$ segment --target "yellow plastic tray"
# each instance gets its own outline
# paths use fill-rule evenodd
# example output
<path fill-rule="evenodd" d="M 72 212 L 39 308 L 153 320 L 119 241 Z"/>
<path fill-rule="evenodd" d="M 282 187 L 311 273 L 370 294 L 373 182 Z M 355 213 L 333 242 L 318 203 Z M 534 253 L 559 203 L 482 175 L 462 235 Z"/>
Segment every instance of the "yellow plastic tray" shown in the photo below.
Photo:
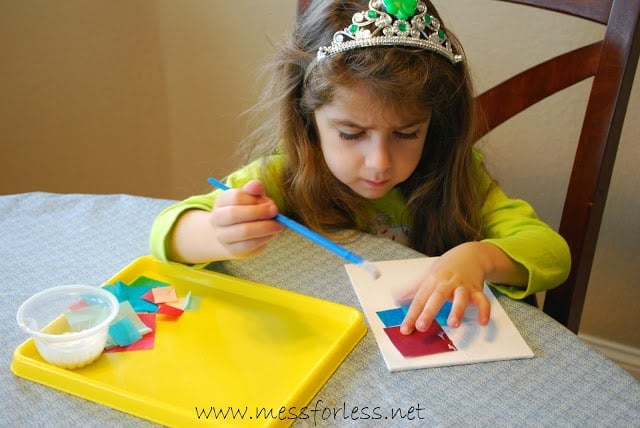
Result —
<path fill-rule="evenodd" d="M 231 426 L 287 426 L 306 413 L 302 410 L 365 334 L 366 328 L 361 313 L 353 308 L 215 272 L 194 269 L 179 264 L 159 262 L 148 256 L 137 259 L 109 280 L 107 284 L 120 280 L 128 284 L 141 275 L 168 283 L 175 287 L 180 296 L 190 291 L 203 299 L 196 311 L 187 311 L 176 321 L 157 319 L 154 349 L 148 350 L 101 354 L 97 361 L 82 369 L 68 370 L 50 365 L 40 358 L 32 339 L 27 340 L 15 350 L 11 368 L 16 375 L 161 424 L 172 426 L 210 425 Z"/>

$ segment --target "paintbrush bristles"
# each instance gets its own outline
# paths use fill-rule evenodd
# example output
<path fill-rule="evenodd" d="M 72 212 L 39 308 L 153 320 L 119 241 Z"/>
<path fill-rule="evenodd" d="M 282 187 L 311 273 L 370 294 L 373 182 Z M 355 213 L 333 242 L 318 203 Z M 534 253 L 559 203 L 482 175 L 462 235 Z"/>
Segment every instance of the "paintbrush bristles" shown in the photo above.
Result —
<path fill-rule="evenodd" d="M 370 262 L 369 262 L 365 260 L 359 265 L 368 272 L 374 280 L 378 279 L 381 276 L 380 272 L 377 267 Z"/>

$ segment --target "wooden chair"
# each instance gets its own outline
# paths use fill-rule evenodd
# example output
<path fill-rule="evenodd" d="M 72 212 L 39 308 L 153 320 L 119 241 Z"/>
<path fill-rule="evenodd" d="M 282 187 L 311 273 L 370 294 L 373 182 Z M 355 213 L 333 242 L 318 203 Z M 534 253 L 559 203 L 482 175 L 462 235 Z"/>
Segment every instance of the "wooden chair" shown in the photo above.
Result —
<path fill-rule="evenodd" d="M 546 293 L 543 310 L 576 334 L 579 326 L 600 227 L 617 150 L 640 50 L 639 18 L 640 14 L 640 0 L 495 0 L 535 7 L 570 15 L 602 24 L 607 27 L 602 40 L 560 55 L 520 73 L 479 95 L 477 100 L 486 120 L 487 127 L 479 138 L 517 114 L 549 96 L 586 79 L 593 78 L 586 111 L 573 163 L 560 223 L 559 232 L 568 241 L 572 257 L 572 268 L 568 280 L 559 287 Z M 303 12 L 309 0 L 298 0 L 298 14 Z"/>
<path fill-rule="evenodd" d="M 589 78 L 593 80 L 565 199 L 559 231 L 571 247 L 572 267 L 569 278 L 563 285 L 546 293 L 543 310 L 574 332 L 578 330 L 611 176 L 640 50 L 640 35 L 638 31 L 640 12 L 640 0 L 499 0 L 542 8 L 567 14 L 596 22 L 606 26 L 603 40 L 558 56 L 522 72 L 477 97 L 486 118 L 488 132 L 523 110 L 558 91 Z"/>

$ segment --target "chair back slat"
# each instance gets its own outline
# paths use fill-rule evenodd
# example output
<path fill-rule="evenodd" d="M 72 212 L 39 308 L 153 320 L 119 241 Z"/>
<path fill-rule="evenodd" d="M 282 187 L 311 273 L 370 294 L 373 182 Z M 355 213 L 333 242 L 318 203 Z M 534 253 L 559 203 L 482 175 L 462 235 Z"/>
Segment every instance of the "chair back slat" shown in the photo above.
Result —
<path fill-rule="evenodd" d="M 488 132 L 512 117 L 547 97 L 555 93 L 595 75 L 602 43 L 597 42 L 592 44 L 558 56 L 521 73 L 479 95 L 477 99 L 482 113 L 481 121 L 485 126 L 481 127 L 478 139 Z M 540 76 L 547 76 L 542 80 Z"/>
<path fill-rule="evenodd" d="M 555 0 L 551 1 L 547 0 L 498 0 L 500 1 L 538 7 L 544 9 L 568 14 L 586 19 L 603 24 L 607 24 L 612 3 L 612 0 Z"/>

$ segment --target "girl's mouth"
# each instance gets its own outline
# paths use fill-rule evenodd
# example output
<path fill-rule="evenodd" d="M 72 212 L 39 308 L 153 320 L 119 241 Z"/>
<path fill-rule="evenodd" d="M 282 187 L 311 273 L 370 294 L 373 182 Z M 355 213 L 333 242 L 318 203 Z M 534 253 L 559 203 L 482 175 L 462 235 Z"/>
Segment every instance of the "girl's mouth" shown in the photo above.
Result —
<path fill-rule="evenodd" d="M 372 188 L 378 189 L 383 188 L 388 185 L 389 180 L 383 180 L 379 181 L 375 180 L 371 180 L 363 179 L 363 182 L 368 186 Z"/>

